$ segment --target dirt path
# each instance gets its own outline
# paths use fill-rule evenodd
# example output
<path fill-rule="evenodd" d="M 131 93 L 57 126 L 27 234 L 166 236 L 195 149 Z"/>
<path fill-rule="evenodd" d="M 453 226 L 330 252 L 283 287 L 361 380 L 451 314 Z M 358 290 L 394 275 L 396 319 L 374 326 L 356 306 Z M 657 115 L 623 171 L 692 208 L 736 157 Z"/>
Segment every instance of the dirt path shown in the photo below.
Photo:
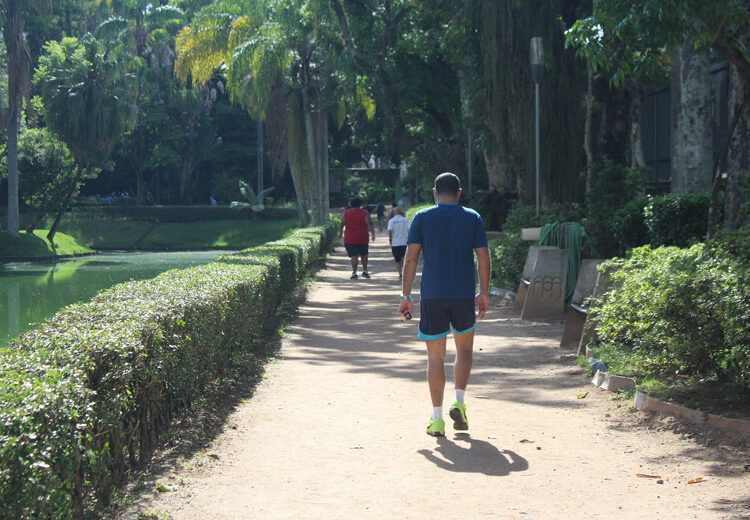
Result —
<path fill-rule="evenodd" d="M 160 478 L 175 490 L 143 497 L 140 508 L 174 519 L 354 519 L 504 518 L 523 519 L 750 519 L 750 474 L 742 468 L 750 462 L 749 451 L 717 442 L 698 433 L 685 433 L 669 419 L 647 418 L 630 410 L 629 402 L 612 400 L 609 395 L 594 389 L 569 356 L 557 347 L 562 322 L 524 323 L 507 308 L 494 307 L 478 328 L 474 369 L 467 395 L 470 434 L 455 434 L 448 423 L 445 439 L 429 438 L 423 431 L 431 411 L 425 373 L 424 345 L 416 339 L 416 320 L 406 325 L 397 320 L 398 282 L 384 236 L 371 249 L 371 280 L 349 281 L 348 261 L 338 246 L 283 341 L 281 362 L 271 365 L 255 396 L 239 406 L 222 433 L 205 452 Z M 663 483 L 635 476 L 639 473 L 662 475 Z M 708 481 L 690 486 L 686 481 L 700 476 Z M 451 372 L 445 406 L 452 400 Z M 591 392 L 584 400 L 575 398 L 580 392 Z"/>

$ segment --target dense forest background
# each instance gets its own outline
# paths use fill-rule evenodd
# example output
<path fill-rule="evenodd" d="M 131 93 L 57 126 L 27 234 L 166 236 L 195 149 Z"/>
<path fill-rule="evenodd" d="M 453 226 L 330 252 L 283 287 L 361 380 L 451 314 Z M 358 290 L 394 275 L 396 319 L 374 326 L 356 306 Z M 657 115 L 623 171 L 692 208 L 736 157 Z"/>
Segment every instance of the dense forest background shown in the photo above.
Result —
<path fill-rule="evenodd" d="M 377 160 L 377 166 L 399 169 L 406 196 L 412 203 L 423 199 L 436 172 L 455 171 L 472 189 L 469 198 L 485 212 L 510 202 L 534 203 L 534 83 L 529 62 L 530 38 L 543 37 L 545 71 L 540 84 L 541 206 L 613 199 L 620 207 L 624 188 L 630 198 L 650 193 L 695 192 L 710 194 L 714 221 L 722 218 L 733 230 L 741 226 L 748 157 L 747 48 L 747 1 L 675 2 L 667 6 L 651 0 L 633 2 L 578 0 L 467 0 L 463 2 L 388 0 L 5 0 L 1 2 L 2 30 L 3 158 L 18 155 L 18 199 L 22 209 L 56 210 L 72 201 L 138 204 L 208 204 L 212 196 L 221 205 L 240 199 L 238 180 L 262 189 L 270 187 L 273 202 L 296 202 L 314 221 L 322 219 L 332 193 L 334 205 L 363 188 L 371 198 L 393 198 L 392 185 L 372 175 L 331 184 L 331 172 Z M 15 167 L 3 163 L 2 201 L 15 189 Z M 719 63 L 725 70 L 719 90 L 712 71 Z M 667 107 L 653 107 L 667 89 Z"/>

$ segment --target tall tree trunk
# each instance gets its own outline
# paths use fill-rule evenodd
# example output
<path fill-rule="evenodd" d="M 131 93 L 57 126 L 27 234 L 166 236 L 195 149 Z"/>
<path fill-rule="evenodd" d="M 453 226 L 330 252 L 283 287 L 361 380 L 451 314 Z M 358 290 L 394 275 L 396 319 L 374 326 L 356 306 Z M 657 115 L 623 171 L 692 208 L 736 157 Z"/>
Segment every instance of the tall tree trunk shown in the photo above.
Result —
<path fill-rule="evenodd" d="M 263 169 L 264 171 L 264 157 L 263 134 L 263 119 L 259 117 L 257 121 L 257 137 L 256 141 L 257 145 L 257 193 L 259 198 L 264 189 Z M 264 201 L 260 200 L 261 204 Z"/>
<path fill-rule="evenodd" d="M 732 136 L 728 150 L 726 170 L 727 177 L 726 182 L 724 210 L 724 227 L 729 231 L 734 231 L 738 229 L 745 223 L 741 211 L 742 205 L 748 203 L 747 185 L 747 177 L 750 173 L 750 148 L 750 117 L 747 112 L 750 105 L 747 90 L 748 86 L 742 81 L 738 69 L 732 65 L 730 79 L 730 106 L 735 107 L 736 112 L 729 116 L 737 119 L 737 126 Z M 736 108 L 743 105 L 745 110 Z"/>
<path fill-rule="evenodd" d="M 631 87 L 630 112 L 630 164 L 631 168 L 642 168 L 646 166 L 646 162 L 644 157 L 641 120 L 642 109 L 645 99 L 645 93 L 644 89 L 638 86 Z"/>
<path fill-rule="evenodd" d="M 11 95 L 10 97 L 9 118 L 7 136 L 8 136 L 7 149 L 8 187 L 8 205 L 7 230 L 10 235 L 16 237 L 19 235 L 19 206 L 18 183 L 18 122 L 19 100 Z"/>
<path fill-rule="evenodd" d="M 329 119 L 327 113 L 321 111 L 321 128 L 319 133 L 321 142 L 320 143 L 321 170 L 323 205 L 322 203 L 323 218 L 325 222 L 330 219 L 330 174 L 328 148 L 328 131 Z"/>
<path fill-rule="evenodd" d="M 301 225 L 306 228 L 310 223 L 311 173 L 307 148 L 304 118 L 300 101 L 296 93 L 292 92 L 287 94 L 286 124 L 287 128 L 286 133 L 287 158 L 295 189 Z"/>
<path fill-rule="evenodd" d="M 674 52 L 672 63 L 672 84 L 671 91 L 673 122 L 671 192 L 704 192 L 710 190 L 713 178 L 712 86 L 710 68 L 710 59 L 707 53 L 698 53 L 691 43 L 686 43 Z"/>
<path fill-rule="evenodd" d="M 586 192 L 590 190 L 593 177 L 595 158 L 593 146 L 593 142 L 595 138 L 593 135 L 594 127 L 593 122 L 595 106 L 593 65 L 587 61 L 587 89 L 585 97 L 585 109 L 584 151 L 586 156 Z"/>

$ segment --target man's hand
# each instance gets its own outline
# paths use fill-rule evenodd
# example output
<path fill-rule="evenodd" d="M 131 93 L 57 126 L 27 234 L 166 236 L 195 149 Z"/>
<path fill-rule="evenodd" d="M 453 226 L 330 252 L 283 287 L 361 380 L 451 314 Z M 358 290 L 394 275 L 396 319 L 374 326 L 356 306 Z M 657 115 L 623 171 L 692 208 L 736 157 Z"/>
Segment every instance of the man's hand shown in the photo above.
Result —
<path fill-rule="evenodd" d="M 408 311 L 413 318 L 414 314 L 414 305 L 411 299 L 402 299 L 399 308 L 399 314 L 402 315 Z"/>
<path fill-rule="evenodd" d="M 375 242 L 376 238 L 374 230 L 371 234 L 371 242 Z"/>
<path fill-rule="evenodd" d="M 478 293 L 475 299 L 475 304 L 478 308 L 478 316 L 480 319 L 484 318 L 488 310 L 489 304 L 488 294 Z"/>

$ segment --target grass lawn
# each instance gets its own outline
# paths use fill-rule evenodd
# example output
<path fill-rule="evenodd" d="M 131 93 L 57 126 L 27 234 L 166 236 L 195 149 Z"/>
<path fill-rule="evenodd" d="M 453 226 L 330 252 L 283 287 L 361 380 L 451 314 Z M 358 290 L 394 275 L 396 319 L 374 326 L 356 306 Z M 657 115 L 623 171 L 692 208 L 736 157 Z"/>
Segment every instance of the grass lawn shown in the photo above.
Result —
<path fill-rule="evenodd" d="M 93 253 L 94 251 L 78 243 L 74 237 L 58 231 L 54 238 L 54 245 L 49 242 L 46 237 L 48 230 L 37 230 L 32 234 L 21 232 L 17 238 L 3 233 L 0 242 L 0 258 L 30 258 L 34 257 L 43 258 L 59 256 Z"/>
<path fill-rule="evenodd" d="M 148 222 L 117 220 L 78 219 L 64 218 L 60 225 L 60 230 L 70 235 L 75 236 L 80 244 L 96 249 L 129 249 L 145 232 L 151 228 L 152 224 Z"/>
<path fill-rule="evenodd" d="M 227 220 L 205 221 L 186 223 L 161 223 L 139 244 L 139 249 L 172 250 L 181 250 L 215 248 L 240 249 L 260 245 L 266 242 L 280 239 L 299 227 L 299 221 L 295 219 L 285 220 Z"/>

